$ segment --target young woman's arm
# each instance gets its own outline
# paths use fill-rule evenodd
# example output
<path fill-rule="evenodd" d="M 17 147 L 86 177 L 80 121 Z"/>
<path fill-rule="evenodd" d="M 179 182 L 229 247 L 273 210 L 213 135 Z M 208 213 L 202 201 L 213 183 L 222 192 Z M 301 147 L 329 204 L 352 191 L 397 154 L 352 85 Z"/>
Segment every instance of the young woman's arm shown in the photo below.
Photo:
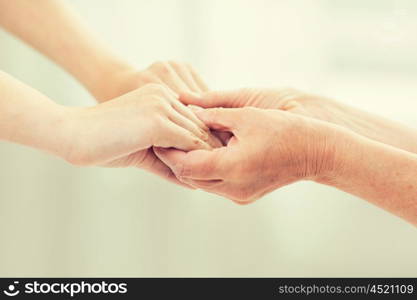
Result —
<path fill-rule="evenodd" d="M 164 84 L 176 92 L 190 91 L 197 92 L 207 91 L 207 86 L 189 64 L 174 62 L 158 62 L 142 71 L 137 70 L 122 58 L 118 56 L 94 34 L 77 14 L 66 2 L 59 0 L 44 0 L 40 1 L 26 0 L 0 0 L 0 25 L 57 63 L 71 74 L 100 102 L 106 101 L 138 88 L 148 83 L 155 83 Z"/>
<path fill-rule="evenodd" d="M 150 84 L 110 101 L 91 107 L 65 107 L 55 103 L 37 91 L 12 78 L 4 72 L 0 72 L 0 140 L 16 143 L 36 148 L 56 155 L 75 165 L 95 165 L 111 167 L 137 167 L 146 169 L 170 180 L 179 183 L 175 178 L 169 168 L 156 158 L 152 150 L 152 146 L 171 147 L 186 150 L 211 148 L 206 142 L 208 135 L 203 124 L 188 108 L 178 101 L 172 91 L 162 85 Z"/>
<path fill-rule="evenodd" d="M 0 71 L 0 140 L 17 143 L 43 150 L 64 158 L 65 156 L 65 149 L 68 149 L 69 143 L 68 139 L 69 135 L 69 130 L 67 120 L 67 113 L 66 108 L 55 103 L 39 92 L 23 84 L 5 73 Z"/>
<path fill-rule="evenodd" d="M 112 74 L 120 69 L 129 68 L 128 64 L 112 53 L 89 29 L 82 20 L 64 1 L 56 0 L 44 0 L 40 1 L 24 0 L 0 0 L 0 25 L 47 56 L 61 66 L 76 78 L 94 95 L 98 93 L 97 89 L 103 76 Z"/>

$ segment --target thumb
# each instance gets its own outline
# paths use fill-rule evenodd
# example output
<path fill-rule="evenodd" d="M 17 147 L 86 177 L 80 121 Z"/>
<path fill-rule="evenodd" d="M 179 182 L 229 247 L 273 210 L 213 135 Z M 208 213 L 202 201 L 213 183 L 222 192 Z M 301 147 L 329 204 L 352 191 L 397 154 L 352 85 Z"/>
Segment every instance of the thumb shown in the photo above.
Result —
<path fill-rule="evenodd" d="M 228 108 L 213 108 L 211 109 L 207 109 L 196 112 L 197 116 L 210 128 L 215 130 L 226 131 L 234 132 L 236 130 L 236 126 L 243 122 L 238 122 L 241 118 L 241 114 L 239 112 L 242 110 L 237 108 L 236 109 Z"/>
<path fill-rule="evenodd" d="M 228 108 L 239 107 L 237 101 L 239 94 L 239 92 L 235 90 L 229 91 L 212 91 L 205 93 L 201 94 L 191 93 L 184 93 L 180 94 L 180 100 L 185 104 L 192 105 L 196 105 L 204 108 L 223 107 Z"/>

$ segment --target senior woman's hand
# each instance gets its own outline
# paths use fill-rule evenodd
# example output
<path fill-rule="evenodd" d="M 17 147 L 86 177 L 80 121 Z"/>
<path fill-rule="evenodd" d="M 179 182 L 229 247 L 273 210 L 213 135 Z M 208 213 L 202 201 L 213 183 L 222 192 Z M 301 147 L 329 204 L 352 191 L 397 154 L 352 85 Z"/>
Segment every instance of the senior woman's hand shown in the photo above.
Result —
<path fill-rule="evenodd" d="M 248 203 L 277 188 L 301 180 L 312 180 L 319 183 L 329 185 L 362 198 L 417 225 L 417 155 L 364 137 L 340 126 L 291 113 L 277 110 L 264 110 L 250 107 L 233 109 L 211 109 L 199 111 L 198 115 L 207 125 L 216 130 L 233 132 L 233 136 L 227 146 L 210 151 L 198 150 L 186 153 L 178 150 L 163 149 L 157 148 L 156 153 L 173 171 L 180 180 L 188 184 L 229 198 L 241 204 Z"/>
<path fill-rule="evenodd" d="M 417 131 L 402 124 L 384 118 L 379 116 L 350 106 L 332 99 L 288 88 L 282 89 L 257 89 L 246 88 L 232 91 L 214 91 L 206 93 L 202 95 L 194 94 L 181 94 L 181 100 L 186 104 L 192 104 L 206 108 L 219 107 L 244 107 L 248 106 L 269 109 L 279 109 L 343 126 L 363 136 L 410 152 L 417 153 Z"/>
<path fill-rule="evenodd" d="M 174 174 L 184 183 L 227 197 L 239 203 L 248 203 L 277 188 L 304 179 L 313 179 L 331 174 L 335 168 L 335 158 L 340 138 L 340 132 L 345 132 L 342 128 L 316 120 L 277 110 L 264 110 L 255 108 L 221 109 L 202 110 L 197 114 L 206 125 L 215 130 L 232 132 L 233 136 L 225 147 L 214 149 L 213 151 L 201 150 L 192 151 L 187 153 L 180 150 L 156 148 L 155 152 L 160 159 L 173 170 Z"/>

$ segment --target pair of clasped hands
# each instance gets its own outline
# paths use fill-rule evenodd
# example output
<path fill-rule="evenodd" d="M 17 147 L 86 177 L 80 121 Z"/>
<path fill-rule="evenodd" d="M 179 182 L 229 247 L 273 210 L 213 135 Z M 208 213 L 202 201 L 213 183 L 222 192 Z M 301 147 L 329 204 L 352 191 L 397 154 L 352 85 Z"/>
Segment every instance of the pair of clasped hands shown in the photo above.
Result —
<path fill-rule="evenodd" d="M 113 82 L 118 88 L 111 91 L 104 85 L 99 91 L 107 98 L 113 98 L 112 94 L 121 96 L 89 108 L 72 108 L 74 126 L 68 126 L 73 131 L 77 141 L 71 140 L 66 156 L 67 160 L 76 165 L 97 165 L 111 167 L 135 167 L 142 168 L 184 186 L 201 189 L 224 196 L 238 203 L 248 203 L 277 188 L 304 179 L 318 180 L 331 177 L 336 168 L 336 145 L 340 144 L 342 138 L 351 134 L 348 130 L 329 121 L 328 115 L 340 115 L 334 120 L 341 120 L 343 109 L 338 109 L 336 101 L 308 95 L 289 89 L 246 89 L 224 92 L 210 91 L 197 73 L 187 64 L 175 62 L 158 62 L 143 71 L 132 71 L 118 76 Z"/>
<path fill-rule="evenodd" d="M 0 140 L 30 146 L 56 155 L 78 166 L 137 167 L 145 169 L 183 186 L 198 188 L 221 195 L 241 204 L 249 203 L 282 186 L 301 180 L 308 180 L 331 186 L 366 200 L 417 225 L 417 130 L 330 99 L 289 89 L 244 89 L 226 92 L 210 91 L 198 74 L 190 65 L 173 61 L 155 63 L 143 70 L 139 70 L 112 52 L 85 26 L 80 18 L 62 1 L 16 1 L 0 0 L 0 26 L 35 48 L 64 69 L 82 84 L 99 103 L 92 107 L 69 107 L 60 105 L 0 70 Z M 28 15 L 35 26 L 27 26 Z"/>

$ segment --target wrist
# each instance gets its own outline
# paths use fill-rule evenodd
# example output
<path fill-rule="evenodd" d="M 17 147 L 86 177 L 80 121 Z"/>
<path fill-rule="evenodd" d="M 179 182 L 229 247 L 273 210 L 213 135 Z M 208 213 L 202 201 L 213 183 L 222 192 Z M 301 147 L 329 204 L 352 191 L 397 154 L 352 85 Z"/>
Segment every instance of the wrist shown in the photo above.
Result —
<path fill-rule="evenodd" d="M 130 80 L 137 71 L 134 67 L 122 61 L 115 59 L 110 59 L 101 67 L 100 71 L 97 71 L 97 76 L 91 83 L 87 88 L 89 91 L 98 102 L 104 102 L 114 98 L 122 95 L 136 88 L 135 87 L 131 87 Z"/>
<path fill-rule="evenodd" d="M 89 144 L 93 143 L 92 137 L 87 135 L 95 128 L 87 121 L 93 119 L 93 116 L 95 107 L 61 107 L 61 116 L 60 127 L 57 134 L 60 138 L 60 144 L 56 150 L 57 155 L 72 165 L 83 166 L 91 165 L 93 162 L 90 156 L 90 150 Z"/>
<path fill-rule="evenodd" d="M 28 112 L 15 117 L 14 122 L 15 125 L 11 126 L 10 134 L 6 139 L 8 141 L 32 147 L 55 155 L 59 157 L 65 158 L 65 154 L 64 154 L 71 142 L 69 138 L 69 132 L 68 112 L 72 109 L 55 103 L 51 101 L 40 103 L 35 107 L 28 109 Z"/>
<path fill-rule="evenodd" d="M 76 140 L 77 134 L 76 124 L 74 116 L 80 108 L 72 107 L 68 107 L 60 105 L 56 105 L 53 109 L 53 114 L 51 114 L 51 119 L 45 125 L 50 128 L 49 133 L 45 135 L 45 139 L 44 143 L 45 145 L 46 151 L 52 153 L 65 160 L 68 161 L 68 155 L 76 145 Z"/>
<path fill-rule="evenodd" d="M 335 132 L 331 149 L 329 151 L 328 155 L 331 159 L 324 170 L 313 179 L 315 182 L 332 186 L 338 187 L 349 180 L 351 176 L 355 176 L 352 172 L 353 166 L 355 166 L 357 162 L 361 160 L 364 146 L 365 139 L 351 131 L 341 128 Z"/>

